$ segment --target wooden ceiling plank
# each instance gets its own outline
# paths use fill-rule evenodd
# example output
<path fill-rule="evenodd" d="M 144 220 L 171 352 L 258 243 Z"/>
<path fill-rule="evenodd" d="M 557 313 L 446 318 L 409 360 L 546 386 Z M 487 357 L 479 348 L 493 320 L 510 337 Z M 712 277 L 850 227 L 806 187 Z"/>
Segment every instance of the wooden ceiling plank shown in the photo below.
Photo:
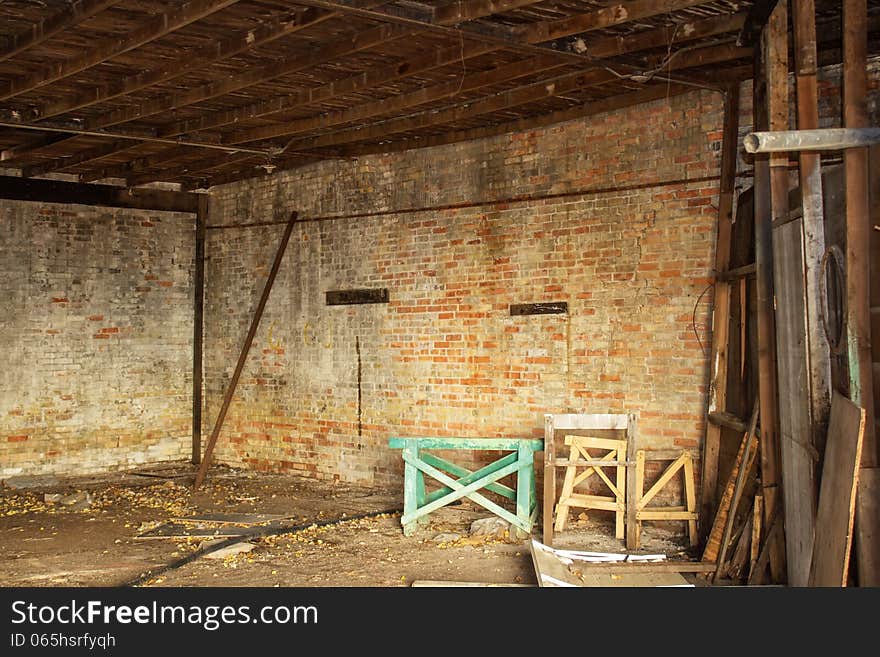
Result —
<path fill-rule="evenodd" d="M 37 151 L 74 138 L 69 135 L 58 133 L 49 133 L 0 151 L 0 166 L 5 167 L 16 167 L 22 162 L 27 160 L 30 154 Z"/>
<path fill-rule="evenodd" d="M 99 159 L 118 152 L 122 149 L 132 147 L 132 142 L 116 141 L 111 142 L 80 151 L 69 156 L 56 158 L 31 164 L 22 168 L 21 175 L 26 178 L 43 175 L 47 173 L 59 171 Z"/>
<path fill-rule="evenodd" d="M 565 93 L 618 79 L 613 73 L 603 70 L 593 70 L 586 73 L 578 72 L 516 88 L 472 102 L 465 106 L 453 106 L 437 111 L 432 110 L 414 115 L 393 118 L 383 122 L 345 129 L 313 137 L 304 138 L 290 142 L 287 148 L 298 151 L 335 146 L 347 143 L 377 138 L 383 138 L 396 133 L 422 129 L 466 119 L 477 116 L 543 100 Z"/>
<path fill-rule="evenodd" d="M 133 187 L 166 180 L 174 179 L 208 170 L 225 166 L 240 165 L 245 162 L 259 157 L 252 154 L 243 153 L 241 154 L 229 154 L 212 158 L 202 159 L 173 167 L 165 168 L 160 171 L 134 174 L 126 178 L 127 185 Z"/>
<path fill-rule="evenodd" d="M 372 70 L 299 93 L 277 97 L 267 101 L 261 101 L 223 112 L 209 114 L 198 118 L 169 124 L 158 133 L 164 136 L 173 136 L 215 128 L 327 101 L 347 94 L 359 92 L 409 76 L 496 51 L 495 47 L 478 43 L 466 43 L 463 48 L 454 46 L 421 56 L 404 63 Z M 598 40 L 589 46 L 588 53 L 592 58 L 604 58 L 638 51 L 668 44 L 673 37 L 679 41 L 694 39 L 739 30 L 745 14 L 730 16 L 725 15 L 722 19 L 713 18 L 702 21 L 681 24 L 674 35 L 673 29 L 664 27 L 623 38 L 609 37 Z"/>
<path fill-rule="evenodd" d="M 322 46 L 306 56 L 291 56 L 270 64 L 246 70 L 242 73 L 197 87 L 193 89 L 104 114 L 88 121 L 89 128 L 106 127 L 139 119 L 205 101 L 280 77 L 288 75 L 381 45 L 410 34 L 412 30 L 405 26 L 383 24 L 375 28 L 349 35 Z"/>
<path fill-rule="evenodd" d="M 450 25 L 465 21 L 473 20 L 492 15 L 506 12 L 536 4 L 544 0 L 460 0 L 434 9 L 434 21 L 442 25 Z"/>
<path fill-rule="evenodd" d="M 87 182 L 115 178 L 126 178 L 136 171 L 142 170 L 161 165 L 168 160 L 198 152 L 196 148 L 181 147 L 170 147 L 154 153 L 132 159 L 124 163 L 110 165 L 80 174 L 80 182 Z"/>
<path fill-rule="evenodd" d="M 647 30 L 624 36 L 605 37 L 587 44 L 586 55 L 597 58 L 607 58 L 654 48 L 666 47 L 679 43 L 739 31 L 744 24 L 746 12 L 735 14 L 725 14 L 697 21 L 693 21 Z"/>
<path fill-rule="evenodd" d="M 668 98 L 692 91 L 692 87 L 683 85 L 662 83 L 649 86 L 634 92 L 623 94 L 554 112 L 498 124 L 456 131 L 437 136 L 382 144 L 372 144 L 349 146 L 337 150 L 336 154 L 341 157 L 353 157 L 381 153 L 399 152 L 419 148 L 438 146 L 465 141 L 469 141 L 516 132 L 526 131 L 636 105 L 663 98 Z M 241 171 L 220 172 L 209 178 L 185 185 L 189 189 L 201 188 L 230 183 L 245 179 L 269 175 L 267 171 L 251 168 Z M 289 167 L 295 160 L 279 161 L 278 170 L 285 170 L 285 164 Z"/>
<path fill-rule="evenodd" d="M 397 38 L 410 35 L 413 28 L 407 29 L 406 25 L 395 27 L 381 25 L 376 28 L 341 39 L 320 49 L 308 58 L 295 58 L 274 63 L 226 80 L 219 84 L 208 84 L 191 91 L 158 101 L 148 102 L 136 107 L 119 110 L 97 117 L 91 125 L 104 127 L 138 119 L 207 100 L 314 66 L 377 46 Z M 532 4 L 523 0 L 473 0 L 459 4 L 461 13 L 475 18 L 493 13 L 490 6 L 494 4 L 500 7 L 495 11 L 503 11 L 505 6 Z M 368 8 L 378 3 L 359 0 L 350 0 L 344 5 L 340 5 L 341 13 L 348 11 L 373 11 Z M 437 17 L 431 16 L 430 20 L 440 26 L 470 19 L 457 17 L 457 13 L 447 11 Z M 416 14 L 421 19 L 429 19 L 427 14 Z M 481 51 L 490 52 L 498 47 Z M 459 59 L 463 56 L 459 47 Z"/>
<path fill-rule="evenodd" d="M 6 100 L 65 78 L 102 63 L 119 55 L 144 45 L 229 6 L 240 0 L 192 0 L 180 7 L 161 14 L 150 20 L 142 27 L 121 37 L 102 43 L 81 55 L 52 65 L 38 74 L 13 80 L 0 88 L 0 101 Z"/>
<path fill-rule="evenodd" d="M 706 0 L 634 0 L 626 2 L 619 2 L 602 9 L 575 15 L 557 20 L 540 22 L 517 28 L 514 33 L 524 41 L 530 43 L 538 43 L 606 28 L 689 8 L 701 4 L 706 4 Z"/>
<path fill-rule="evenodd" d="M 275 20 L 201 48 L 194 48 L 185 52 L 177 59 L 155 69 L 151 69 L 86 91 L 75 96 L 50 101 L 35 109 L 34 117 L 42 119 L 60 115 L 90 106 L 172 80 L 215 63 L 319 24 L 339 15 L 331 10 L 309 9 L 292 16 Z"/>
<path fill-rule="evenodd" d="M 235 133 L 224 139 L 224 143 L 235 144 L 303 133 L 346 123 L 365 120 L 376 116 L 393 113 L 467 92 L 527 76 L 550 71 L 566 66 L 551 58 L 536 57 L 528 60 L 522 60 L 487 71 L 482 71 L 436 85 L 422 88 L 415 91 L 355 106 L 347 109 L 283 123 L 245 130 Z"/>
<path fill-rule="evenodd" d="M 707 46 L 683 52 L 679 55 L 675 55 L 668 61 L 676 70 L 705 66 L 716 63 L 736 60 L 753 56 L 753 48 L 737 46 L 735 42 L 731 42 L 718 45 Z M 666 56 L 658 56 L 649 60 L 649 65 L 658 66 L 668 59 Z"/>
<path fill-rule="evenodd" d="M 360 120 L 444 98 L 456 92 L 476 89 L 486 85 L 479 82 L 484 78 L 496 81 L 504 81 L 500 75 L 480 73 L 464 79 L 421 89 L 415 92 L 358 106 L 340 111 L 270 126 L 264 126 L 232 134 L 224 143 L 242 143 L 329 127 L 337 124 Z M 627 38 L 605 38 L 598 41 L 589 48 L 590 57 L 597 58 L 626 54 L 668 43 L 680 31 L 682 40 L 695 39 L 722 33 L 735 32 L 739 30 L 745 17 L 745 13 L 733 16 L 726 16 L 681 25 L 676 29 L 665 27 L 649 30 Z M 521 62 L 498 70 L 509 71 L 512 79 L 518 78 L 519 66 L 526 66 Z M 729 59 L 730 53 L 725 50 L 716 56 L 718 61 Z M 688 62 L 697 61 L 699 56 L 694 55 L 689 59 L 680 60 Z M 537 65 L 544 61 L 540 57 L 530 61 Z M 546 61 L 543 66 L 548 69 L 552 62 Z M 701 53 L 705 57 L 710 53 Z M 533 72 L 540 72 L 540 68 Z"/>
<path fill-rule="evenodd" d="M 414 115 L 395 118 L 383 122 L 360 127 L 350 128 L 322 135 L 292 141 L 284 148 L 299 151 L 328 147 L 367 139 L 384 138 L 391 134 L 440 125 L 543 100 L 588 87 L 620 80 L 620 76 L 601 67 L 585 72 L 580 71 L 520 87 L 474 101 L 464 106 L 452 106 L 438 111 L 434 110 Z M 732 45 L 725 44 L 714 48 L 700 49 L 697 56 L 703 61 L 720 62 L 743 57 L 741 49 Z M 664 70 L 674 70 L 691 61 L 683 56 L 680 61 L 675 57 Z"/>
<path fill-rule="evenodd" d="M 122 0 L 74 0 L 60 11 L 34 24 L 29 28 L 7 39 L 0 42 L 0 62 L 7 60 L 41 44 L 62 32 L 71 29 L 91 17 L 119 3 Z"/>
<path fill-rule="evenodd" d="M 298 93 L 277 97 L 270 100 L 252 103 L 227 111 L 207 114 L 198 118 L 169 124 L 158 131 L 164 136 L 173 136 L 215 128 L 308 105 L 325 102 L 344 95 L 360 92 L 407 77 L 423 73 L 495 51 L 495 47 L 479 43 L 465 43 L 463 47 L 457 45 L 433 51 L 405 62 L 399 62 L 386 66 L 367 70 L 361 73 Z"/>

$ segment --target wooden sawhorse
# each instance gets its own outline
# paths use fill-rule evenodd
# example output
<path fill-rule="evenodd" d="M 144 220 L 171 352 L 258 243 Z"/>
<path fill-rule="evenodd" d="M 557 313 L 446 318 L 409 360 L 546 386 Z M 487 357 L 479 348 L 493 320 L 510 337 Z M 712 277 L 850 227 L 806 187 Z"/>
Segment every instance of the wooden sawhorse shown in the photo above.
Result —
<path fill-rule="evenodd" d="M 538 512 L 535 486 L 534 453 L 543 449 L 543 441 L 539 439 L 491 438 L 393 437 L 388 441 L 391 448 L 401 449 L 405 466 L 404 489 L 404 511 L 401 521 L 406 536 L 412 535 L 420 523 L 426 522 L 429 513 L 464 497 L 469 498 L 524 532 L 530 533 Z M 469 470 L 423 450 L 440 450 L 507 451 L 512 452 L 475 471 Z M 484 488 L 515 502 L 516 512 L 512 512 L 493 502 L 477 491 Z M 444 486 L 426 495 L 424 478 L 426 474 Z M 516 489 L 511 488 L 496 482 L 510 474 L 516 474 Z"/>

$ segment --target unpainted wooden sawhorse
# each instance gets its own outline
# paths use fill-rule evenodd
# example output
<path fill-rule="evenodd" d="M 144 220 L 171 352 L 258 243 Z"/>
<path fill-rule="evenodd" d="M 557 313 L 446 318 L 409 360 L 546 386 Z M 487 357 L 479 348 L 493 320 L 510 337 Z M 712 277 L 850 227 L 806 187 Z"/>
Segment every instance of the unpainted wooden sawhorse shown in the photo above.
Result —
<path fill-rule="evenodd" d="M 396 437 L 389 439 L 390 448 L 401 449 L 405 465 L 404 488 L 404 511 L 401 521 L 406 536 L 412 535 L 419 524 L 427 522 L 427 514 L 466 496 L 525 533 L 530 533 L 538 513 L 534 467 L 534 453 L 543 449 L 543 441 L 539 439 L 495 438 Z M 470 471 L 424 450 L 438 450 L 507 451 L 510 453 L 475 471 Z M 511 512 L 477 492 L 484 488 L 516 503 L 516 513 Z M 425 474 L 441 483 L 443 487 L 428 494 L 425 488 Z M 516 489 L 500 484 L 498 480 L 511 474 L 516 474 Z"/>

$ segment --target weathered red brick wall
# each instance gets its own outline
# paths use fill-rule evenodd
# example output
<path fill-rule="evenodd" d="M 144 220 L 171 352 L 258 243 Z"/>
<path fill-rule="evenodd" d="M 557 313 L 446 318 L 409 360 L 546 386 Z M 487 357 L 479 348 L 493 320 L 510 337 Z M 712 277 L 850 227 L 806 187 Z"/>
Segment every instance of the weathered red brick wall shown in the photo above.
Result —
<path fill-rule="evenodd" d="M 193 216 L 187 215 L 4 201 L 0 203 L 0 343 L 3 362 L 0 371 L 0 478 L 47 473 L 79 474 L 181 458 L 188 455 L 191 417 Z"/>
<path fill-rule="evenodd" d="M 720 147 L 721 99 L 717 93 L 699 92 L 535 131 L 405 153 L 323 163 L 214 189 L 212 224 L 228 227 L 209 231 L 206 330 L 207 422 L 213 421 L 284 226 L 232 227 L 236 224 L 284 220 L 292 209 L 304 219 L 367 212 L 373 215 L 298 223 L 218 446 L 218 458 L 229 463 L 362 482 L 393 482 L 403 473 L 400 455 L 386 446 L 393 435 L 496 436 L 543 436 L 543 413 L 636 412 L 640 419 L 640 445 L 649 448 L 688 448 L 698 455 L 703 430 L 707 368 L 708 335 L 706 328 L 713 251 L 717 179 Z M 326 307 L 326 290 L 388 286 L 390 304 Z M 568 315 L 510 317 L 509 303 L 568 301 Z M 533 194 L 534 200 L 503 200 Z"/>

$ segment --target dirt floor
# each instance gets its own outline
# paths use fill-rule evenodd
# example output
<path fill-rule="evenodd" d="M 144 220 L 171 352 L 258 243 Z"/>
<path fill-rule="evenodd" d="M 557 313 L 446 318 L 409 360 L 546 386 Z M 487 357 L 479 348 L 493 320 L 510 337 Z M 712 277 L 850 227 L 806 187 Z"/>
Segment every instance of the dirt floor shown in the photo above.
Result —
<path fill-rule="evenodd" d="M 492 515 L 469 501 L 433 512 L 430 524 L 410 537 L 404 537 L 397 512 L 323 527 L 311 524 L 370 512 L 397 509 L 401 506 L 402 492 L 216 467 L 200 491 L 191 492 L 192 467 L 181 464 L 152 472 L 155 476 L 129 473 L 67 480 L 34 480 L 19 488 L 0 488 L 0 586 L 117 586 L 135 583 L 144 586 L 277 586 L 281 587 L 350 586 L 377 587 L 408 586 L 417 581 L 449 581 L 537 585 L 527 542 L 508 536 L 468 536 L 472 521 Z M 249 552 L 218 559 L 200 557 L 168 569 L 195 552 L 212 537 L 162 538 L 135 538 L 165 521 L 208 513 L 283 514 L 285 526 L 306 525 L 302 530 L 246 539 L 255 546 Z M 554 541 L 559 548 L 625 553 L 623 542 L 614 539 L 610 513 L 592 512 L 590 516 L 572 517 L 572 527 Z M 657 524 L 644 526 L 642 553 L 661 553 L 676 559 L 689 558 L 680 527 Z M 238 528 L 242 525 L 184 523 L 185 528 Z M 264 529 L 272 525 L 258 524 L 249 529 Z"/>

